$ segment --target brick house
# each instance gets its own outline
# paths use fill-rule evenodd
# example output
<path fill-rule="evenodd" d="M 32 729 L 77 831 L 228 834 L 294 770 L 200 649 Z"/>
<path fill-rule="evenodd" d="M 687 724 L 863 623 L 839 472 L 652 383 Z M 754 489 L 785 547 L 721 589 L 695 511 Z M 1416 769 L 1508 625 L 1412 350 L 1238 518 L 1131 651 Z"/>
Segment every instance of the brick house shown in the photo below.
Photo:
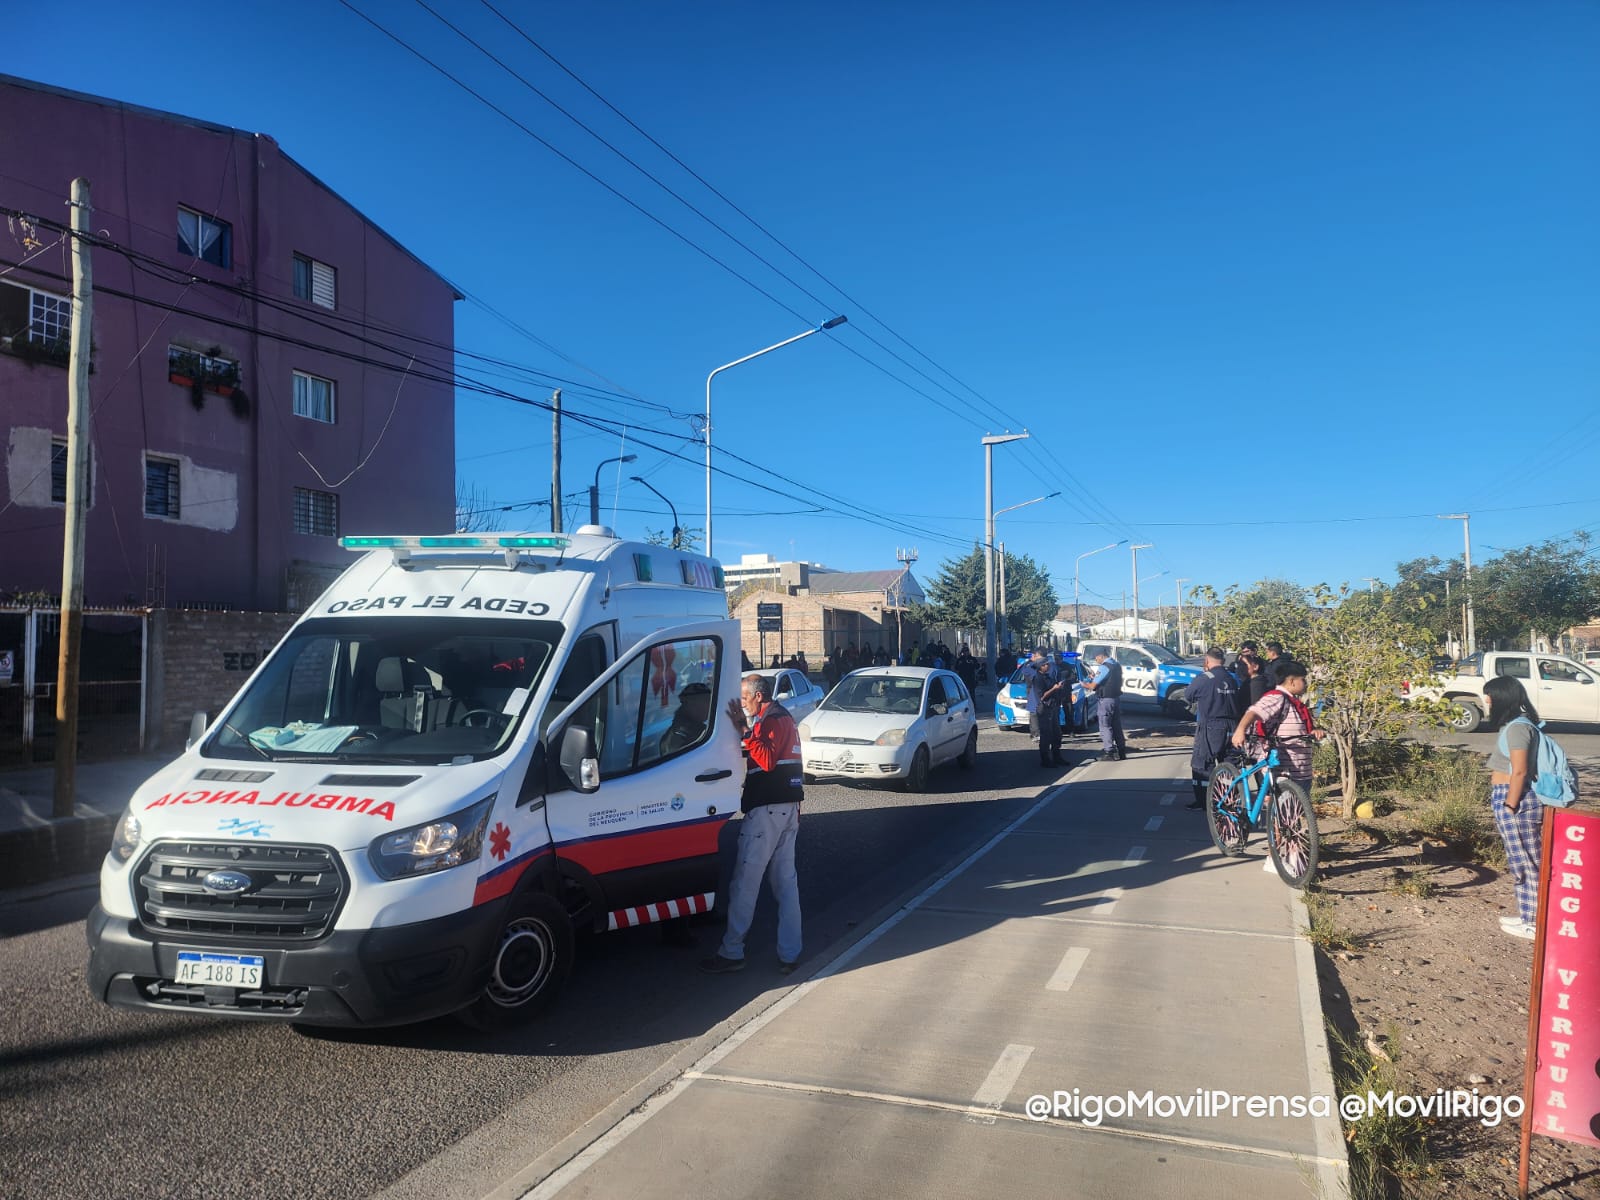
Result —
<path fill-rule="evenodd" d="M 454 389 L 405 372 L 414 352 L 417 372 L 448 375 L 453 369 L 455 289 L 284 152 L 271 137 L 0 75 L 0 207 L 64 222 L 73 178 L 91 181 L 92 228 L 133 256 L 103 246 L 93 249 L 91 504 L 86 531 L 86 604 L 212 607 L 265 610 L 302 608 L 349 561 L 336 540 L 341 533 L 447 532 L 454 523 Z M 0 418 L 5 457 L 0 506 L 0 594 L 59 591 L 64 519 L 70 264 L 58 231 L 23 219 L 0 221 Z"/>
<path fill-rule="evenodd" d="M 920 627 L 903 615 L 912 603 L 926 602 L 924 592 L 908 569 L 861 572 L 831 572 L 808 577 L 804 586 L 784 588 L 762 586 L 745 589 L 730 615 L 742 625 L 742 648 L 752 661 L 766 666 L 775 652 L 784 657 L 803 651 L 812 666 L 819 666 L 832 649 L 867 644 L 875 649 L 881 645 L 894 655 L 898 645 L 913 646 L 921 635 Z M 757 623 L 758 604 L 782 604 L 783 627 L 780 632 L 761 635 Z"/>

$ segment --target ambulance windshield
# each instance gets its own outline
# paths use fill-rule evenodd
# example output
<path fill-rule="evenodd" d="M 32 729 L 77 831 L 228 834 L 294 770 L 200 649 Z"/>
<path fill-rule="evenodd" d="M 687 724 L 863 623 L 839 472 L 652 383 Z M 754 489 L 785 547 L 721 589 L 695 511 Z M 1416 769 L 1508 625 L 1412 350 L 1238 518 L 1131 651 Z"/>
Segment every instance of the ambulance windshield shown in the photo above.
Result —
<path fill-rule="evenodd" d="M 496 756 L 511 742 L 563 631 L 558 622 L 527 620 L 463 620 L 455 618 L 364 616 L 303 621 L 253 678 L 202 751 L 203 756 L 247 760 L 429 764 Z"/>

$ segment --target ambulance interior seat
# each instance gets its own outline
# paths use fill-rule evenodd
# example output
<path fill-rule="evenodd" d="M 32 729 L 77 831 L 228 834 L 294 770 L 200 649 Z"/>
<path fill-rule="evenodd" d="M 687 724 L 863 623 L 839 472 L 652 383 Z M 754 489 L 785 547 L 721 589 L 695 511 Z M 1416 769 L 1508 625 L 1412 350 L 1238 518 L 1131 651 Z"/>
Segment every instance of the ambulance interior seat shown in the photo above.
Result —
<path fill-rule="evenodd" d="M 441 691 L 442 681 L 413 659 L 406 657 L 393 656 L 380 659 L 376 667 L 375 684 L 380 695 L 379 708 L 379 724 L 385 728 L 415 730 L 416 697 L 420 692 L 424 697 L 420 731 L 427 731 L 447 724 L 456 702 L 448 693 Z"/>

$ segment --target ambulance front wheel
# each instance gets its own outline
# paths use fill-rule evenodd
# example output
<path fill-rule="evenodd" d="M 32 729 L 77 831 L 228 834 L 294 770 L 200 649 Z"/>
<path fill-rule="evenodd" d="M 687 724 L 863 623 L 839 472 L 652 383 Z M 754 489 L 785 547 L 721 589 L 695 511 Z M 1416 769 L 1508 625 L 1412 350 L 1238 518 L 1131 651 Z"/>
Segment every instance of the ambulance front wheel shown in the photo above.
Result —
<path fill-rule="evenodd" d="M 571 919 L 560 903 L 543 892 L 529 892 L 515 898 L 508 908 L 484 990 L 476 1000 L 457 1015 L 467 1024 L 482 1031 L 494 1031 L 516 1027 L 540 1013 L 563 987 L 571 971 L 574 954 L 574 934 Z"/>

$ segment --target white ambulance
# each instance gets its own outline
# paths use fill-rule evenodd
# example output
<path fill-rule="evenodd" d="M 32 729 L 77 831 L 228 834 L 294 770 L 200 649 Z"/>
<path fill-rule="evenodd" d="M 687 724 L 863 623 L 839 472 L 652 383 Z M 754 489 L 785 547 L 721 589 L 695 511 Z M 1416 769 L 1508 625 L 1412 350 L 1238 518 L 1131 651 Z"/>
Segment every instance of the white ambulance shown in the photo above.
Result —
<path fill-rule="evenodd" d="M 585 526 L 575 533 L 343 538 L 346 548 L 368 551 L 304 614 L 216 720 L 134 794 L 102 868 L 100 902 L 88 920 L 90 991 L 114 1006 L 323 1025 L 392 1025 L 456 1011 L 479 1028 L 505 1027 L 532 1016 L 560 987 L 571 968 L 575 931 L 616 929 L 709 910 L 718 880 L 718 833 L 739 807 L 744 768 L 739 736 L 722 710 L 738 695 L 740 630 L 728 617 L 721 567 L 704 556 L 618 539 L 605 527 Z"/>

